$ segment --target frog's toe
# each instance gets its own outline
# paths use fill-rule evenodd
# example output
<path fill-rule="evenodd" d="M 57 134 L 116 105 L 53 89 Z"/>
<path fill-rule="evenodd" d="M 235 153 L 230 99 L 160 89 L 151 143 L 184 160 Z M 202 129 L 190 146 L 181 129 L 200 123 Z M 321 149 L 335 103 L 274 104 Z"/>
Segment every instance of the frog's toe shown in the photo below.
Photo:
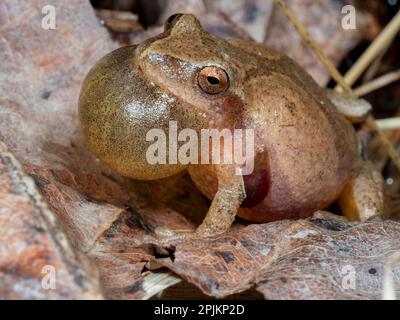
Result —
<path fill-rule="evenodd" d="M 161 247 L 166 247 L 171 245 L 175 245 L 182 242 L 195 239 L 197 236 L 195 232 L 191 230 L 180 230 L 178 231 L 160 227 L 155 229 L 155 235 L 148 238 L 148 242 L 155 244 Z"/>
<path fill-rule="evenodd" d="M 372 109 L 371 104 L 367 101 L 363 99 L 359 98 L 355 98 L 353 95 L 337 92 L 335 90 L 327 89 L 326 93 L 329 99 L 336 108 L 339 113 L 343 115 L 346 119 L 352 123 L 360 123 L 364 122 L 370 113 Z"/>
<path fill-rule="evenodd" d="M 383 178 L 379 172 L 375 170 L 370 162 L 363 162 L 360 167 L 358 174 L 349 181 L 344 188 L 339 198 L 339 205 L 343 213 L 349 220 L 353 221 L 357 220 L 364 221 L 374 218 L 385 218 L 386 214 L 385 196 L 384 187 L 384 182 Z"/>

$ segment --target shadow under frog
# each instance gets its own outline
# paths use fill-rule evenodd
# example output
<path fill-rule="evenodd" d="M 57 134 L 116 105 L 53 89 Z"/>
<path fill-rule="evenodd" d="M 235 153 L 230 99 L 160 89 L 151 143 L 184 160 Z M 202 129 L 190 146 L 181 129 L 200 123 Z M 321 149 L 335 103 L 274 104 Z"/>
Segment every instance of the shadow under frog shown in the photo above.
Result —
<path fill-rule="evenodd" d="M 103 57 L 90 71 L 83 84 L 79 101 L 79 114 L 82 128 L 91 149 L 101 161 L 120 174 L 137 179 L 148 180 L 160 179 L 187 170 L 198 189 L 212 200 L 208 213 L 196 232 L 197 236 L 210 236 L 222 233 L 229 229 L 237 214 L 251 221 L 264 222 L 288 218 L 300 218 L 309 216 L 316 210 L 325 208 L 337 200 L 345 216 L 352 220 L 364 220 L 383 215 L 385 208 L 382 177 L 369 163 L 361 160 L 355 132 L 350 122 L 363 121 L 370 108 L 360 101 L 364 114 L 358 117 L 353 114 L 354 109 L 342 107 L 345 102 L 354 103 L 354 99 L 321 89 L 300 66 L 283 54 L 255 43 L 242 40 L 223 40 L 206 33 L 195 16 L 187 14 L 177 14 L 168 19 L 163 33 L 138 45 L 120 48 Z M 200 164 L 149 164 L 146 158 L 146 151 L 152 142 L 146 141 L 146 133 L 154 127 L 168 132 L 169 121 L 176 121 L 179 129 L 190 128 L 198 132 L 205 128 L 254 129 L 255 164 L 254 173 L 245 176 L 235 174 L 236 165 Z"/>

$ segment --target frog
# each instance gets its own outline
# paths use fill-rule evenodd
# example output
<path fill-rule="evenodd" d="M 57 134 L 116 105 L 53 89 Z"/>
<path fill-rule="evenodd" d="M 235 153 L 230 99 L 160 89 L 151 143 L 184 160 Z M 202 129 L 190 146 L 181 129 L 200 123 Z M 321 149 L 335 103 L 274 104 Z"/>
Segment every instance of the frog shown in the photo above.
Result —
<path fill-rule="evenodd" d="M 195 237 L 212 237 L 228 232 L 237 216 L 251 222 L 264 223 L 285 219 L 301 219 L 309 217 L 316 211 L 325 209 L 337 202 L 342 214 L 351 221 L 384 217 L 386 210 L 383 177 L 362 154 L 353 124 L 363 122 L 372 108 L 365 100 L 353 98 L 319 86 L 300 65 L 281 52 L 248 40 L 222 39 L 206 32 L 197 17 L 191 14 L 176 14 L 167 19 L 162 33 L 139 44 L 116 49 L 99 60 L 90 70 L 82 84 L 78 109 L 81 127 L 89 147 L 102 163 L 120 175 L 139 180 L 155 180 L 167 178 L 187 171 L 196 186 L 211 202 L 208 212 L 194 233 Z M 167 130 L 172 120 L 180 129 L 191 128 L 198 133 L 204 129 L 248 129 L 254 132 L 253 171 L 242 175 L 239 164 L 231 163 L 150 163 L 146 156 L 150 143 L 146 136 L 151 129 Z"/>

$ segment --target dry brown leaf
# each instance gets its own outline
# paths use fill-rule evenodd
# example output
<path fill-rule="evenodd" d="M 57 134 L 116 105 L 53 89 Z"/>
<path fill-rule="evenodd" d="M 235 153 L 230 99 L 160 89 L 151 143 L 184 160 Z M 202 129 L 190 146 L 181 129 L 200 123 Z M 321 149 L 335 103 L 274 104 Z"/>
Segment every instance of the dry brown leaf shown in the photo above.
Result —
<path fill-rule="evenodd" d="M 101 26 L 88 2 L 76 1 L 53 1 L 57 14 L 57 30 L 45 30 L 41 28 L 41 8 L 49 2 L 39 0 L 27 2 L 5 1 L 0 5 L 0 61 L 0 136 L 21 163 L 25 171 L 32 176 L 52 210 L 57 216 L 70 240 L 77 249 L 88 252 L 103 234 L 123 212 L 130 196 L 105 169 L 101 167 L 87 149 L 80 133 L 77 118 L 77 102 L 81 82 L 90 68 L 100 57 L 113 49 L 114 45 L 105 28 Z M 22 202 L 19 208 L 18 203 L 12 209 L 21 215 L 26 209 Z M 13 220 L 7 226 L 7 230 L 18 230 L 18 221 Z M 101 272 L 110 256 L 101 261 L 96 257 L 97 264 Z M 31 298 L 42 298 L 46 296 L 40 292 L 32 292 Z M 10 267 L 9 272 L 13 272 L 13 266 L 6 260 L 2 260 L 1 264 Z M 48 232 L 53 233 L 61 232 L 53 225 Z M 23 292 L 15 291 L 15 297 L 23 297 Z M 75 291 L 75 297 L 79 297 L 79 291 Z M 52 297 L 54 293 L 49 292 L 47 297 Z M 12 243 L 11 238 L 3 243 Z M 38 247 L 39 252 L 47 248 Z M 35 265 L 34 258 L 30 264 Z M 7 286 L 2 282 L 1 287 Z M 91 268 L 95 270 L 93 262 Z M 8 200 L 2 197 L 2 201 Z"/>
<path fill-rule="evenodd" d="M 273 1 L 255 0 L 237 0 L 233 2 L 228 0 L 212 1 L 214 0 L 204 0 L 208 12 L 221 12 L 228 17 L 236 25 L 241 27 L 254 41 L 263 42 L 265 38 L 270 17 L 273 10 Z"/>
<path fill-rule="evenodd" d="M 354 223 L 344 222 L 318 212 L 313 219 L 291 221 L 287 220 L 265 224 L 251 225 L 228 233 L 220 237 L 193 242 L 178 244 L 172 258 L 157 259 L 161 263 L 200 288 L 205 293 L 219 298 L 246 290 L 254 286 L 268 299 L 378 299 L 382 297 L 384 267 L 388 257 L 394 252 L 400 250 L 400 223 L 391 221 L 381 222 Z M 400 291 L 400 265 L 394 271 L 394 282 L 398 295 Z M 349 277 L 354 270 L 354 288 Z"/>
<path fill-rule="evenodd" d="M 97 299 L 102 298 L 97 272 L 85 255 L 73 249 L 62 229 L 58 225 L 54 213 L 49 210 L 38 191 L 32 179 L 24 174 L 17 160 L 9 153 L 4 144 L 0 142 L 0 282 L 0 299 Z M 49 278 L 54 276 L 54 282 Z"/>

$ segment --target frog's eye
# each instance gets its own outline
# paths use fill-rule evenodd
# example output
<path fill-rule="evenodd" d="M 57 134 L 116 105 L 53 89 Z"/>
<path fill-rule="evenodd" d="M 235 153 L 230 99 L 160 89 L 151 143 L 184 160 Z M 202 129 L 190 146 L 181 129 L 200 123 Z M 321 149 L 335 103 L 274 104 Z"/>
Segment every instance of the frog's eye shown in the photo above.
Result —
<path fill-rule="evenodd" d="M 228 88 L 229 84 L 229 79 L 227 73 L 222 69 L 218 67 L 214 66 L 207 66 L 202 69 L 199 73 L 198 78 L 198 84 L 202 91 L 208 94 L 216 94 L 220 93 L 224 91 Z"/>
<path fill-rule="evenodd" d="M 182 16 L 184 14 L 176 13 L 178 14 L 174 14 L 169 17 L 166 21 L 164 25 L 164 29 L 165 31 L 171 28 L 174 23 L 178 20 L 178 18 Z"/>

